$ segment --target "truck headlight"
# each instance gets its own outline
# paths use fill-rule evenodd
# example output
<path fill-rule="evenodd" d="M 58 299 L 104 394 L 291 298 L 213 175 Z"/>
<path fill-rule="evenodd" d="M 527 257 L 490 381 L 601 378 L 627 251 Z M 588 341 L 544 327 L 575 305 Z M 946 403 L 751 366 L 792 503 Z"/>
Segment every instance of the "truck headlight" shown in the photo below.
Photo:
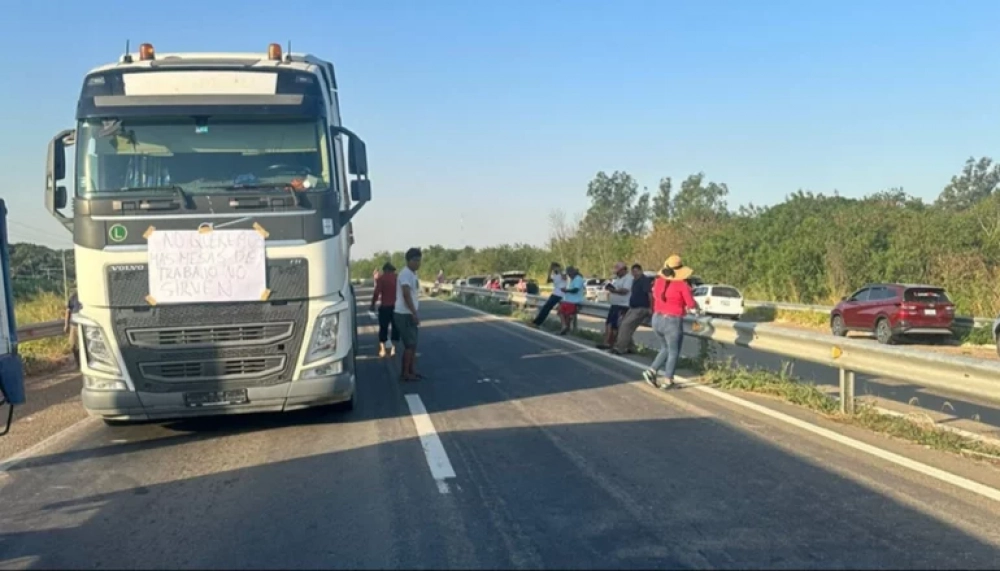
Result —
<path fill-rule="evenodd" d="M 89 325 L 81 325 L 84 341 L 84 348 L 87 364 L 91 369 L 117 374 L 121 374 L 117 361 L 104 333 L 100 327 Z"/>
<path fill-rule="evenodd" d="M 330 356 L 337 349 L 337 341 L 339 321 L 339 312 L 331 309 L 323 312 L 317 317 L 315 321 L 308 351 L 305 358 L 305 363 L 310 363 L 322 358 Z"/>
<path fill-rule="evenodd" d="M 99 391 L 123 391 L 128 390 L 124 381 L 120 380 L 113 380 L 89 376 L 83 376 L 84 382 L 84 387 L 90 390 Z"/>
<path fill-rule="evenodd" d="M 316 366 L 305 370 L 302 374 L 301 378 L 305 380 L 331 376 L 341 374 L 343 371 L 343 365 L 342 361 L 334 361 L 334 362 Z"/>

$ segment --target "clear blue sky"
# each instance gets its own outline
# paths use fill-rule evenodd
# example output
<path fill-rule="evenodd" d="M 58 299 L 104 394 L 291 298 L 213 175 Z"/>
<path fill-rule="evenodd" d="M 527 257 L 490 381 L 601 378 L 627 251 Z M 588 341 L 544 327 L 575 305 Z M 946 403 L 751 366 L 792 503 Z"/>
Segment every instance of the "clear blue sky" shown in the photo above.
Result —
<path fill-rule="evenodd" d="M 126 40 L 153 42 L 158 51 L 263 51 L 272 40 L 331 59 L 337 68 L 344 123 L 367 138 L 375 199 L 358 217 L 356 256 L 418 244 L 486 245 L 515 240 L 541 244 L 548 238 L 548 213 L 556 207 L 572 213 L 586 209 L 585 184 L 599 170 L 626 170 L 652 189 L 662 175 L 680 178 L 700 170 L 731 188 L 730 203 L 772 204 L 799 188 L 857 196 L 895 185 L 932 200 L 969 155 L 1000 155 L 1000 74 L 997 67 L 999 2 L 840 1 L 616 2 L 574 1 L 301 1 L 296 3 L 175 0 L 167 3 L 105 1 L 52 3 L 14 0 L 5 3 L 0 39 L 5 58 L 0 155 L 14 239 L 66 246 L 71 238 L 44 212 L 42 188 L 46 143 L 58 130 L 72 126 L 76 98 L 85 71 L 118 58 Z"/>

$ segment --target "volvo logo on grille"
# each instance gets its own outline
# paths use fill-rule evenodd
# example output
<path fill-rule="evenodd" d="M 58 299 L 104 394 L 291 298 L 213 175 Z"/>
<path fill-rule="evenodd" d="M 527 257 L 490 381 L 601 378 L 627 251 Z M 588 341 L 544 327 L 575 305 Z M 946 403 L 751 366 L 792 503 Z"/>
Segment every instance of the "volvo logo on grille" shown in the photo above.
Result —
<path fill-rule="evenodd" d="M 141 271 L 145 270 L 145 265 L 113 265 L 109 267 L 110 271 L 115 272 L 122 272 Z"/>

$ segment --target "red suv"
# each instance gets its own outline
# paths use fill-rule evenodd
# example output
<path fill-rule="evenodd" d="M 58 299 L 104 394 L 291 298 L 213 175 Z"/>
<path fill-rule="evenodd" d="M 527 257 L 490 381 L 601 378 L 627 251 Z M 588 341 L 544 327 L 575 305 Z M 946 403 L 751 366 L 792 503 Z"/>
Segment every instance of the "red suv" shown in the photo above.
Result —
<path fill-rule="evenodd" d="M 943 288 L 925 285 L 893 284 L 869 284 L 836 305 L 831 312 L 831 330 L 834 335 L 844 336 L 850 331 L 872 332 L 881 344 L 890 344 L 905 335 L 929 335 L 952 336 L 951 328 L 956 309 Z"/>

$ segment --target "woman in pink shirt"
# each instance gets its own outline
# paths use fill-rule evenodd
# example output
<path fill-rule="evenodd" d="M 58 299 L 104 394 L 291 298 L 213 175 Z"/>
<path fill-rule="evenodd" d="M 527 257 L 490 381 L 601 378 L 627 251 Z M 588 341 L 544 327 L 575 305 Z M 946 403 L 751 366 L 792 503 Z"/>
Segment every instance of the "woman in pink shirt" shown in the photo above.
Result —
<path fill-rule="evenodd" d="M 684 266 L 679 256 L 673 255 L 666 260 L 662 269 L 655 282 L 653 290 L 653 311 L 652 324 L 654 332 L 660 341 L 661 347 L 650 368 L 643 372 L 644 380 L 653 387 L 666 389 L 674 386 L 673 378 L 679 358 L 683 339 L 683 317 L 688 311 L 697 307 L 690 286 L 685 280 L 693 274 L 691 268 Z M 657 377 L 657 373 L 662 367 L 664 371 L 665 384 L 661 384 Z"/>

